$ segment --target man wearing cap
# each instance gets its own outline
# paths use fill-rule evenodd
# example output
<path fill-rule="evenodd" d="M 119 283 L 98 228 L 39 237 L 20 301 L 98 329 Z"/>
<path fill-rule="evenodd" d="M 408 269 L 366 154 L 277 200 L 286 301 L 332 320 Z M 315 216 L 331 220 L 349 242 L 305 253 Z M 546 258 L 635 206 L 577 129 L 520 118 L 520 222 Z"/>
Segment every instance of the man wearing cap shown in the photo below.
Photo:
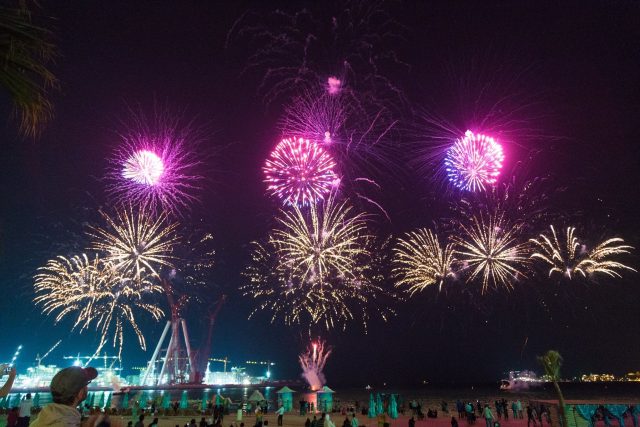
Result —
<path fill-rule="evenodd" d="M 85 368 L 73 366 L 63 369 L 54 376 L 51 382 L 50 386 L 53 402 L 49 404 L 39 413 L 37 418 L 30 425 L 30 427 L 79 427 L 81 423 L 81 416 L 76 408 L 82 401 L 86 399 L 88 391 L 87 385 L 98 376 L 95 368 L 89 367 Z"/>

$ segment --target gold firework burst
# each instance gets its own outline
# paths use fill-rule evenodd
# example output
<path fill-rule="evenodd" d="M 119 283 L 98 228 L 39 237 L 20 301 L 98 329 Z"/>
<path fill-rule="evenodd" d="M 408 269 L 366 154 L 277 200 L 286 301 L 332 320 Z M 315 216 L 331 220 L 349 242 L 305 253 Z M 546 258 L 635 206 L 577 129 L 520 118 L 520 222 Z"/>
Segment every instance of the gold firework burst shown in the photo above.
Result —
<path fill-rule="evenodd" d="M 252 253 L 252 261 L 243 273 L 249 282 L 241 288 L 244 295 L 258 299 L 258 304 L 252 315 L 261 310 L 272 311 L 271 322 L 281 317 L 286 324 L 299 324 L 308 321 L 310 325 L 323 324 L 328 330 L 341 324 L 345 328 L 346 322 L 356 319 L 362 320 L 365 327 L 369 317 L 367 309 L 368 303 L 385 293 L 383 288 L 375 283 L 377 278 L 371 268 L 372 254 L 370 248 L 373 240 L 367 229 L 365 217 L 361 214 L 351 214 L 352 209 L 347 203 L 335 204 L 333 198 L 328 198 L 320 207 L 313 205 L 307 213 L 296 207 L 291 211 L 282 211 L 279 220 L 279 227 L 272 231 L 265 245 L 255 243 Z M 384 319 L 390 314 L 390 310 L 381 307 L 380 312 Z"/>
<path fill-rule="evenodd" d="M 158 275 L 158 269 L 163 266 L 173 268 L 171 252 L 178 241 L 176 233 L 177 223 L 170 223 L 165 212 L 156 217 L 152 217 L 149 211 L 142 207 L 136 211 L 131 207 L 117 211 L 115 220 L 102 211 L 102 215 L 110 228 L 91 227 L 89 233 L 93 240 L 91 248 L 105 253 L 105 260 L 113 264 L 116 269 L 131 274 L 138 280 L 146 274 Z"/>
<path fill-rule="evenodd" d="M 611 277 L 621 277 L 620 270 L 626 270 L 637 271 L 632 268 L 618 261 L 611 259 L 612 256 L 629 253 L 633 247 L 623 244 L 624 240 L 620 238 L 614 238 L 608 239 L 595 246 L 591 251 L 587 250 L 586 246 L 579 241 L 575 234 L 575 227 L 567 227 L 562 242 L 558 237 L 555 227 L 550 225 L 551 235 L 541 233 L 537 239 L 529 239 L 537 250 L 531 254 L 531 258 L 541 260 L 549 267 L 549 278 L 555 273 L 566 276 L 570 280 L 578 274 L 584 277 L 598 273 L 605 274 Z"/>
<path fill-rule="evenodd" d="M 456 251 L 460 256 L 460 260 L 471 272 L 467 280 L 471 281 L 482 275 L 482 291 L 485 292 L 489 286 L 503 286 L 509 289 L 513 288 L 513 281 L 518 280 L 524 277 L 523 270 L 528 260 L 525 253 L 526 246 L 517 242 L 517 238 L 521 225 L 517 224 L 512 225 L 504 217 L 502 213 L 497 212 L 472 217 L 470 224 L 461 224 L 462 234 L 454 239 L 457 247 Z"/>
<path fill-rule="evenodd" d="M 404 238 L 399 239 L 394 251 L 394 263 L 393 274 L 397 277 L 396 287 L 407 286 L 411 295 L 430 286 L 437 284 L 439 291 L 447 278 L 455 276 L 452 268 L 455 261 L 455 252 L 453 243 L 448 243 L 443 247 L 436 236 L 431 230 L 421 229 L 413 232 L 406 233 Z"/>
<path fill-rule="evenodd" d="M 368 233 L 365 219 L 363 214 L 350 215 L 352 208 L 344 202 L 336 205 L 333 199 L 328 199 L 319 210 L 316 204 L 311 205 L 308 215 L 295 205 L 291 211 L 281 211 L 282 215 L 278 220 L 281 227 L 274 230 L 271 236 L 271 241 L 278 251 L 278 255 L 281 260 L 280 267 L 288 272 L 296 281 L 313 283 L 320 286 L 327 284 L 329 279 L 338 278 L 354 278 L 357 270 L 358 257 L 369 255 L 366 243 L 371 237 Z"/>
<path fill-rule="evenodd" d="M 112 336 L 114 345 L 119 347 L 119 355 L 122 350 L 124 325 L 129 324 L 134 331 L 142 348 L 146 348 L 144 336 L 139 329 L 134 310 L 139 309 L 151 315 L 155 320 L 159 320 L 164 312 L 155 304 L 144 301 L 145 295 L 160 292 L 161 288 L 144 278 L 135 281 L 131 278 L 122 275 L 111 263 L 103 261 L 97 256 L 91 258 L 85 254 L 68 258 L 60 256 L 47 262 L 45 266 L 40 268 L 35 276 L 34 286 L 36 294 L 34 301 L 37 305 L 41 305 L 45 314 L 50 315 L 55 313 L 55 323 L 66 317 L 76 314 L 72 329 L 78 328 L 80 332 L 93 327 L 100 333 L 100 342 L 96 351 L 98 352 Z"/>

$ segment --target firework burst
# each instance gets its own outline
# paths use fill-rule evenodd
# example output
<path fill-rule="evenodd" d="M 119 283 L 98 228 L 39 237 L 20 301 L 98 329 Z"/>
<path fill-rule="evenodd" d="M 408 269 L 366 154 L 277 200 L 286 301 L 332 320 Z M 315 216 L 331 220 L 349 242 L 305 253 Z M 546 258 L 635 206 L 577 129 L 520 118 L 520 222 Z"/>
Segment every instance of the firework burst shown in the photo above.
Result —
<path fill-rule="evenodd" d="M 486 215 L 473 216 L 470 224 L 461 224 L 462 235 L 454 238 L 456 245 L 456 251 L 465 267 L 471 270 L 468 281 L 472 281 L 478 277 L 482 276 L 482 291 L 485 292 L 489 286 L 503 286 L 509 289 L 513 288 L 512 281 L 524 278 L 523 270 L 527 263 L 527 258 L 525 252 L 526 246 L 517 242 L 517 237 L 521 228 L 519 224 L 511 225 L 500 212 Z"/>
<path fill-rule="evenodd" d="M 117 211 L 115 219 L 103 212 L 102 215 L 109 228 L 90 227 L 89 235 L 93 238 L 91 249 L 98 250 L 105 253 L 105 260 L 113 264 L 116 269 L 130 275 L 139 280 L 147 274 L 158 276 L 158 269 L 163 266 L 172 268 L 172 251 L 178 240 L 176 233 L 177 223 L 170 223 L 165 212 L 154 218 L 145 207 L 136 210 L 130 207 Z"/>
<path fill-rule="evenodd" d="M 134 123 L 132 129 L 120 135 L 121 140 L 110 159 L 106 179 L 106 193 L 118 206 L 126 206 L 131 204 L 147 206 L 153 210 L 169 211 L 178 216 L 183 214 L 197 198 L 196 193 L 200 190 L 202 178 L 196 171 L 202 162 L 195 151 L 203 138 L 191 124 L 183 124 L 179 118 L 173 118 L 167 113 L 159 113 L 153 120 L 149 120 L 142 114 L 134 114 Z"/>
<path fill-rule="evenodd" d="M 91 258 L 85 254 L 70 258 L 60 257 L 48 261 L 46 265 L 38 270 L 34 284 L 36 295 L 34 302 L 43 307 L 43 312 L 48 315 L 54 314 L 56 323 L 68 316 L 76 314 L 72 329 L 78 328 L 81 332 L 93 327 L 100 333 L 100 340 L 96 354 L 112 336 L 114 347 L 118 347 L 120 356 L 124 341 L 123 335 L 125 325 L 129 325 L 135 333 L 142 349 L 146 349 L 145 340 L 136 320 L 136 312 L 141 311 L 146 312 L 155 320 L 159 320 L 163 314 L 162 310 L 154 304 L 145 301 L 145 296 L 162 291 L 160 287 L 145 279 L 135 281 L 121 274 L 111 263 L 103 261 L 97 256 Z"/>
<path fill-rule="evenodd" d="M 122 173 L 123 177 L 143 186 L 151 187 L 159 184 L 164 174 L 164 164 L 161 158 L 157 156 L 154 152 L 146 150 L 141 150 L 134 153 L 127 160 L 124 165 Z"/>
<path fill-rule="evenodd" d="M 486 52 L 479 55 L 460 55 L 444 65 L 440 78 L 432 81 L 436 84 L 430 90 L 431 105 L 417 109 L 406 131 L 415 149 L 411 161 L 427 176 L 446 183 L 455 188 L 454 184 L 450 183 L 444 160 L 455 141 L 464 139 L 465 130 L 472 130 L 491 136 L 503 146 L 509 164 L 516 166 L 518 159 L 523 159 L 553 141 L 558 141 L 562 138 L 551 131 L 553 104 L 546 102 L 536 82 L 536 74 L 530 68 L 518 66 L 512 58 Z"/>
<path fill-rule="evenodd" d="M 372 272 L 370 264 L 372 260 L 372 237 L 368 232 L 363 214 L 352 214 L 352 208 L 345 202 L 337 205 L 330 197 L 321 207 L 312 204 L 308 213 L 295 206 L 292 211 L 282 211 L 278 221 L 280 226 L 271 232 L 266 245 L 255 244 L 251 262 L 245 271 L 249 283 L 242 287 L 243 294 L 259 300 L 257 310 L 268 310 L 272 312 L 272 322 L 281 317 L 286 324 L 300 324 L 308 320 L 309 325 L 321 324 L 330 329 L 358 318 L 366 325 L 368 318 L 367 305 L 385 293 L 384 289 L 376 283 L 377 275 Z M 381 307 L 380 313 L 384 320 L 390 314 L 390 310 Z"/>
<path fill-rule="evenodd" d="M 444 162 L 447 175 L 450 182 L 456 187 L 473 192 L 485 190 L 486 186 L 495 184 L 500 173 L 504 159 L 502 147 L 491 137 L 481 134 L 476 134 L 467 130 L 464 137 L 457 139 L 447 152 Z"/>
<path fill-rule="evenodd" d="M 453 266 L 455 262 L 455 252 L 453 243 L 448 243 L 443 247 L 434 233 L 425 229 L 420 229 L 414 232 L 407 233 L 403 239 L 399 239 L 394 251 L 394 266 L 393 273 L 397 278 L 396 287 L 407 286 L 412 296 L 417 291 L 422 291 L 429 286 L 437 285 L 439 291 L 447 278 L 454 277 Z"/>
<path fill-rule="evenodd" d="M 352 208 L 345 203 L 335 205 L 334 200 L 328 200 L 326 204 L 319 209 L 317 205 L 312 205 L 308 215 L 298 208 L 294 208 L 293 211 L 283 211 L 279 222 L 281 227 L 275 230 L 272 235 L 272 241 L 279 249 L 279 256 L 284 262 L 284 268 L 301 283 L 315 283 L 321 286 L 326 285 L 334 278 L 349 277 L 356 268 L 360 257 L 369 255 L 366 243 L 371 237 L 368 233 L 364 214 L 351 215 Z"/>
<path fill-rule="evenodd" d="M 335 163 L 331 156 L 320 146 L 316 142 L 301 138 L 284 138 L 275 148 L 267 160 L 263 169 L 265 176 L 265 180 L 268 184 L 268 192 L 283 200 L 285 204 L 304 206 L 323 199 L 340 181 L 334 171 Z"/>
<path fill-rule="evenodd" d="M 629 253 L 633 247 L 623 244 L 624 240 L 620 238 L 613 238 L 603 241 L 590 251 L 587 250 L 586 245 L 582 244 L 575 235 L 575 227 L 567 227 L 563 240 L 559 240 L 555 227 L 550 225 L 551 235 L 542 234 L 536 239 L 529 239 L 536 249 L 530 257 L 544 262 L 549 268 L 549 277 L 557 273 L 566 277 L 571 280 L 578 274 L 585 278 L 589 275 L 599 274 L 605 274 L 611 277 L 621 277 L 621 270 L 637 271 L 632 268 L 620 262 L 611 259 L 612 256 Z"/>
<path fill-rule="evenodd" d="M 298 356 L 300 365 L 303 371 L 302 376 L 307 382 L 312 391 L 316 391 L 322 388 L 326 382 L 326 381 L 323 371 L 327 361 L 332 352 L 332 348 L 326 345 L 324 341 L 319 338 L 315 341 L 310 343 L 305 351 Z"/>

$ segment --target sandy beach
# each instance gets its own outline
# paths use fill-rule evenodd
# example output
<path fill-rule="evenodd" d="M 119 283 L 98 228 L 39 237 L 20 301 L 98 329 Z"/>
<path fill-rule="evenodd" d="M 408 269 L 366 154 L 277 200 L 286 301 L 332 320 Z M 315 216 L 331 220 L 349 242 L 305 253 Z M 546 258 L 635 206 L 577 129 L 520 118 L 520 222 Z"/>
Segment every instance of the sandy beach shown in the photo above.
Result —
<path fill-rule="evenodd" d="M 183 427 L 193 418 L 199 423 L 201 417 L 185 416 L 159 416 L 159 427 L 173 427 L 178 426 Z M 451 427 L 451 417 L 441 416 L 434 419 L 416 420 L 416 427 Z M 307 417 L 294 414 L 285 414 L 283 421 L 283 427 L 303 427 Z M 387 419 L 391 427 L 407 427 L 410 416 L 402 415 L 393 421 L 389 416 Z M 510 419 L 506 421 L 500 420 L 501 426 L 518 427 L 523 427 L 527 425 L 527 419 Z M 365 416 L 358 416 L 359 424 L 360 427 L 377 427 L 377 419 L 371 419 Z M 235 421 L 235 416 L 225 416 L 223 427 L 239 427 L 240 423 Z M 274 414 L 268 414 L 262 418 L 268 422 L 268 427 L 277 427 L 277 416 Z M 255 415 L 248 415 L 243 418 L 245 427 L 253 427 L 255 424 Z M 341 427 L 345 417 L 338 414 L 332 414 L 331 418 L 337 427 Z M 131 417 L 126 417 L 112 416 L 112 421 L 117 420 L 122 423 L 121 426 L 126 426 Z M 486 422 L 482 419 L 478 418 L 474 426 L 484 427 Z M 145 420 L 145 426 L 151 423 L 153 419 L 146 415 Z M 460 427 L 465 427 L 469 425 L 464 419 L 459 422 Z"/>

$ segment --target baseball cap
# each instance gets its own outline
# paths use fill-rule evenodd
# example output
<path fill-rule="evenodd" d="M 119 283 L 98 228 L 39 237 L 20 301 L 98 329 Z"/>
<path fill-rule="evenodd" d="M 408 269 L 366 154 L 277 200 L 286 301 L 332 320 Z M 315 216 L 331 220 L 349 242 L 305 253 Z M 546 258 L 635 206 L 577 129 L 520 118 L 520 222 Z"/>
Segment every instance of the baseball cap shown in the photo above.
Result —
<path fill-rule="evenodd" d="M 72 366 L 59 371 L 53 378 L 49 386 L 55 402 L 56 398 L 65 399 L 73 397 L 84 387 L 88 385 L 91 381 L 97 377 L 97 370 L 92 367 L 88 367 L 84 368 L 76 366 Z"/>

